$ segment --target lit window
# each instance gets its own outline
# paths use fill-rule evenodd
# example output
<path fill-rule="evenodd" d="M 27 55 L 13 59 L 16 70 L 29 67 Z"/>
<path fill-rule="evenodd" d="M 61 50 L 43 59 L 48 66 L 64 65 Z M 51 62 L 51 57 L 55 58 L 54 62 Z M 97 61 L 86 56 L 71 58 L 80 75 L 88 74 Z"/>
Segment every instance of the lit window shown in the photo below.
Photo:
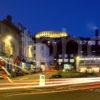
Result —
<path fill-rule="evenodd" d="M 29 45 L 28 52 L 28 57 L 31 58 L 33 57 L 32 52 L 32 45 Z"/>
<path fill-rule="evenodd" d="M 70 57 L 73 57 L 73 54 L 71 54 Z"/>
<path fill-rule="evenodd" d="M 95 45 L 95 41 L 88 41 L 88 45 Z"/>
<path fill-rule="evenodd" d="M 67 53 L 66 55 L 65 53 L 65 57 L 68 57 Z"/>
<path fill-rule="evenodd" d="M 59 55 L 60 59 L 62 56 L 63 55 Z"/>
<path fill-rule="evenodd" d="M 100 41 L 98 43 L 100 46 Z"/>
<path fill-rule="evenodd" d="M 60 62 L 62 62 L 62 59 L 57 60 Z"/>
<path fill-rule="evenodd" d="M 70 59 L 70 62 L 73 63 L 74 61 L 74 59 Z"/>
<path fill-rule="evenodd" d="M 64 59 L 64 62 L 68 62 L 68 59 Z"/>

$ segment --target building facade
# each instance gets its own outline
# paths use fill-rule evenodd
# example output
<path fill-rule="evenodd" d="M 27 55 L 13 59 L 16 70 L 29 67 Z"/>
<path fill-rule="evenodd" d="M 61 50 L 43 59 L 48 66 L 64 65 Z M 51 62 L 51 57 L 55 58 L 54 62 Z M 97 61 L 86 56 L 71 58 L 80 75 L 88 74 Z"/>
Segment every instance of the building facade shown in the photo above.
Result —
<path fill-rule="evenodd" d="M 50 50 L 50 54 L 55 58 L 53 59 L 57 64 L 58 62 L 59 68 L 63 68 L 64 66 L 64 64 L 70 64 L 74 66 L 74 68 L 75 70 L 77 66 L 76 65 L 76 60 L 77 56 L 84 57 L 93 57 L 95 58 L 100 56 L 100 43 L 99 30 L 97 29 L 93 32 L 95 32 L 95 37 L 90 38 L 89 36 L 89 38 L 79 37 L 73 37 L 68 34 L 68 33 L 58 32 L 57 33 L 53 31 L 39 32 L 36 36 L 37 41 L 39 42 L 39 41 L 46 44 L 49 48 Z M 67 34 L 68 35 L 65 35 L 63 34 Z M 64 35 L 61 35 L 62 34 Z"/>
<path fill-rule="evenodd" d="M 36 44 L 35 49 L 35 54 L 34 54 L 36 59 L 36 63 L 37 67 L 41 67 L 42 63 L 43 64 L 47 66 L 51 64 L 49 63 L 52 63 L 53 57 L 51 56 L 50 55 L 49 47 L 45 44 L 41 43 L 36 43 L 35 46 Z"/>
<path fill-rule="evenodd" d="M 29 66 L 31 66 L 31 64 L 35 63 L 35 59 L 33 55 L 34 54 L 33 51 L 34 53 L 33 47 L 34 49 L 34 41 L 32 37 L 28 31 L 20 24 L 17 24 L 17 25 L 12 22 L 12 18 L 11 16 L 7 16 L 4 20 L 0 21 L 0 60 L 5 59 L 7 62 L 7 64 L 13 64 L 11 65 L 15 64 L 13 65 L 17 64 L 17 65 L 22 67 L 21 64 L 24 63 Z"/>
<path fill-rule="evenodd" d="M 11 16 L 7 16 L 6 19 L 5 19 L 1 21 L 0 22 L 0 55 L 10 56 L 15 57 L 23 55 L 22 54 L 21 50 L 22 50 L 21 44 L 22 46 L 21 37 L 20 31 L 12 22 L 12 17 Z"/>
<path fill-rule="evenodd" d="M 25 27 L 20 24 L 18 24 L 17 27 L 21 30 L 20 34 L 21 34 L 22 48 L 22 58 L 28 62 L 35 62 L 34 53 L 34 48 L 35 44 L 33 39 L 30 33 Z"/>

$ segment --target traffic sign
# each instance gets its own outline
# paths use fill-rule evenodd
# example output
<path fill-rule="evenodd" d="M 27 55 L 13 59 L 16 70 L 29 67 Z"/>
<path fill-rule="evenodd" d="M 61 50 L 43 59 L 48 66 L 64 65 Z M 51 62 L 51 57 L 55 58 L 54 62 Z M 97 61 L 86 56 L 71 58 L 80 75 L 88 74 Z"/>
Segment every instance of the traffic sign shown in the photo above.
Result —
<path fill-rule="evenodd" d="M 40 76 L 39 85 L 41 86 L 45 86 L 45 75 L 41 74 Z"/>

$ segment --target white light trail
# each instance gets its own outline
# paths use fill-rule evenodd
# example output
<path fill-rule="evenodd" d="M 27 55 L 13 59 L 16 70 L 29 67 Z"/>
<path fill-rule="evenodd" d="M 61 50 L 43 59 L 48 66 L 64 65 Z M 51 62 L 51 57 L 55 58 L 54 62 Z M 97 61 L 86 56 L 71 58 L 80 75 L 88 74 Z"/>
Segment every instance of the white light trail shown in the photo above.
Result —
<path fill-rule="evenodd" d="M 67 79 L 60 81 L 62 80 L 58 81 L 60 79 L 57 80 L 56 78 L 57 81 L 54 80 L 53 82 L 53 80 L 49 82 L 48 83 L 47 81 L 45 86 L 39 86 L 39 82 L 34 83 L 36 84 L 32 83 L 15 83 L 11 86 L 9 86 L 1 87 L 0 90 L 6 90 L 19 89 L 23 89 L 32 88 L 36 88 L 45 87 L 43 88 L 48 87 L 60 86 L 65 85 L 72 85 L 76 84 L 89 83 L 96 82 L 100 82 L 100 77 L 98 78 L 73 78 Z M 26 86 L 21 86 L 21 85 L 25 85 Z M 4 84 L 3 84 L 1 85 L 6 85 Z"/>

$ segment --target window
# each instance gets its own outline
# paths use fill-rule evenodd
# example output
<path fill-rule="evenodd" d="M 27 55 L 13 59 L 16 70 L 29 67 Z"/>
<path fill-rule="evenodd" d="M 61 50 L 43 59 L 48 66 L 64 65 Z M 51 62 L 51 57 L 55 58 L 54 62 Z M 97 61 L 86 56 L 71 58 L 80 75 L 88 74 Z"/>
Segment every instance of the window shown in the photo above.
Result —
<path fill-rule="evenodd" d="M 100 41 L 98 41 L 99 46 L 100 45 Z"/>
<path fill-rule="evenodd" d="M 63 56 L 60 54 L 59 57 L 60 58 Z"/>
<path fill-rule="evenodd" d="M 44 48 L 44 46 L 42 46 L 41 49 L 42 51 Z"/>
<path fill-rule="evenodd" d="M 36 57 L 36 54 L 34 54 L 34 57 Z"/>
<path fill-rule="evenodd" d="M 80 40 L 78 40 L 77 43 L 82 44 L 82 41 Z"/>
<path fill-rule="evenodd" d="M 73 57 L 73 54 L 71 54 L 70 57 Z"/>
<path fill-rule="evenodd" d="M 65 58 L 69 57 L 67 56 L 69 55 L 65 54 Z"/>
<path fill-rule="evenodd" d="M 68 59 L 64 59 L 64 62 L 68 62 Z"/>
<path fill-rule="evenodd" d="M 73 63 L 74 63 L 74 59 L 70 59 L 70 62 Z"/>
<path fill-rule="evenodd" d="M 9 32 L 9 29 L 7 27 L 3 27 L 3 32 L 5 33 Z"/>
<path fill-rule="evenodd" d="M 88 40 L 88 45 L 95 45 L 95 41 L 91 41 L 93 40 L 89 41 Z"/>
<path fill-rule="evenodd" d="M 36 50 L 36 47 L 34 45 L 34 50 Z"/>

